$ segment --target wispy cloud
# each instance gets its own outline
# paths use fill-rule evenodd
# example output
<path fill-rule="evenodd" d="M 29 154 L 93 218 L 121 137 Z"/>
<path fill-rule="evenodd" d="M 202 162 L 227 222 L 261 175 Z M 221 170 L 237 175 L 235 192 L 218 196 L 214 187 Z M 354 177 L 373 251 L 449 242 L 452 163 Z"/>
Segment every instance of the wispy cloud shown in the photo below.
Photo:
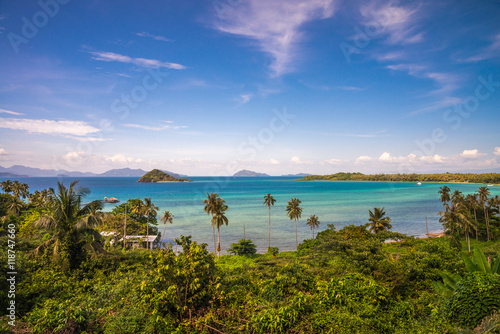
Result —
<path fill-rule="evenodd" d="M 139 32 L 141 33 L 136 33 L 136 35 L 142 37 L 146 37 L 151 38 L 158 41 L 170 42 L 174 40 L 170 39 L 169 39 L 165 37 L 157 35 L 155 35 L 145 32 Z"/>
<path fill-rule="evenodd" d="M 482 50 L 481 51 L 481 52 L 475 55 L 464 60 L 462 61 L 465 62 L 476 62 L 492 58 L 497 58 L 500 53 L 500 33 L 495 36 L 494 37 L 490 45 Z"/>
<path fill-rule="evenodd" d="M 17 115 L 19 116 L 24 114 L 8 110 L 2 109 L 0 109 L 0 113 L 4 113 L 13 115 Z"/>
<path fill-rule="evenodd" d="M 254 94 L 240 94 L 238 98 L 237 99 L 238 103 L 237 107 L 241 106 L 247 103 L 252 99 L 253 95 Z"/>
<path fill-rule="evenodd" d="M 321 135 L 330 136 L 349 137 L 367 138 L 384 137 L 386 137 L 390 135 L 386 134 L 386 130 L 381 130 L 379 131 L 364 134 L 356 133 L 320 133 Z"/>
<path fill-rule="evenodd" d="M 163 121 L 164 124 L 157 126 L 150 126 L 138 124 L 124 124 L 125 127 L 142 129 L 145 130 L 153 131 L 174 130 L 186 128 L 188 127 L 186 126 L 180 126 L 170 124 L 174 122 L 170 121 Z"/>
<path fill-rule="evenodd" d="M 387 41 L 392 44 L 411 44 L 423 41 L 423 33 L 416 32 L 419 15 L 419 7 L 412 8 L 400 6 L 398 2 L 381 2 L 373 1 L 368 4 L 364 4 L 360 9 L 361 15 L 364 17 L 365 25 L 379 27 L 381 32 L 388 35 Z"/>
<path fill-rule="evenodd" d="M 493 154 L 494 152 L 494 155 L 500 156 L 500 147 L 495 147 Z"/>
<path fill-rule="evenodd" d="M 8 153 L 4 148 L 0 148 L 0 156 L 5 155 L 9 154 Z"/>
<path fill-rule="evenodd" d="M 185 66 L 180 64 L 167 62 L 163 62 L 159 60 L 154 59 L 138 58 L 134 58 L 124 55 L 117 54 L 112 52 L 96 51 L 90 51 L 89 53 L 93 55 L 92 59 L 101 61 L 114 62 L 128 63 L 136 65 L 141 67 L 154 68 L 162 68 L 175 69 L 179 70 L 188 68 Z"/>
<path fill-rule="evenodd" d="M 290 161 L 295 164 L 301 164 L 299 165 L 308 164 L 313 164 L 313 162 L 312 161 L 308 161 L 300 159 L 298 156 L 293 156 Z"/>
<path fill-rule="evenodd" d="M 293 70 L 299 41 L 304 37 L 300 29 L 303 24 L 309 21 L 331 17 L 334 12 L 336 0 L 291 0 L 287 1 L 275 0 L 264 1 L 260 0 L 250 0 L 231 11 L 221 12 L 220 19 L 215 25 L 216 29 L 226 33 L 243 36 L 255 40 L 262 51 L 271 55 L 272 59 L 270 67 L 275 76 L 280 76 Z"/>
<path fill-rule="evenodd" d="M 54 135 L 84 141 L 102 141 L 107 139 L 97 137 L 93 137 L 93 135 L 101 131 L 98 128 L 94 127 L 83 121 L 58 121 L 43 119 L 24 119 L 0 118 L 0 128 L 15 130 L 26 131 L 29 133 Z"/>
<path fill-rule="evenodd" d="M 455 90 L 460 87 L 459 83 L 462 81 L 461 76 L 453 73 L 439 72 L 429 70 L 429 67 L 425 65 L 411 64 L 407 64 L 404 63 L 400 64 L 395 64 L 386 66 L 386 68 L 393 70 L 406 72 L 410 75 L 417 78 L 433 80 L 437 88 L 431 91 L 430 94 L 439 94 L 448 93 Z"/>
<path fill-rule="evenodd" d="M 433 102 L 426 106 L 416 110 L 412 111 L 409 115 L 409 116 L 413 116 L 418 114 L 440 110 L 447 108 L 451 106 L 463 103 L 463 99 L 455 97 L 450 96 L 446 96 L 441 99 Z"/>

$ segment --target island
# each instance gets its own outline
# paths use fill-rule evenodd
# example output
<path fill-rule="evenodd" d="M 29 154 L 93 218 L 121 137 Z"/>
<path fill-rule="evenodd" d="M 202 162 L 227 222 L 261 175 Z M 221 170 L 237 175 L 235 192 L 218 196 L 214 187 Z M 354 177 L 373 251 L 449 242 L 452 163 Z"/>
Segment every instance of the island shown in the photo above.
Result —
<path fill-rule="evenodd" d="M 137 182 L 146 183 L 170 182 L 190 182 L 192 181 L 186 178 L 179 178 L 172 176 L 169 174 L 157 169 L 153 169 L 153 170 L 147 173 L 140 178 Z"/>
<path fill-rule="evenodd" d="M 354 173 L 339 172 L 334 174 L 326 175 L 312 175 L 306 176 L 301 179 L 297 179 L 296 181 L 315 181 L 319 180 L 332 181 L 372 181 L 395 182 L 435 182 L 458 183 L 494 184 L 500 184 L 500 173 L 484 173 L 480 174 L 466 173 L 450 173 L 428 174 L 418 174 L 414 173 L 410 174 L 378 174 L 366 175 L 358 172 Z"/>
<path fill-rule="evenodd" d="M 245 169 L 239 171 L 232 176 L 237 177 L 258 177 L 265 176 L 263 177 L 269 176 L 268 174 L 255 172 L 254 171 L 246 170 Z"/>

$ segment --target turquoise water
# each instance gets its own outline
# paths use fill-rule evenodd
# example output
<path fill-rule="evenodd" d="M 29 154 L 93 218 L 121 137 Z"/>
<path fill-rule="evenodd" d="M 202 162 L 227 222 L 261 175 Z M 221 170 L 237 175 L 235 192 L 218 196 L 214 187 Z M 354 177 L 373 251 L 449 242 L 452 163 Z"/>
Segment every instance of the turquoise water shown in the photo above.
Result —
<path fill-rule="evenodd" d="M 305 223 L 308 216 L 316 214 L 321 222 L 319 231 L 326 229 L 329 223 L 341 227 L 350 224 L 363 224 L 367 222 L 369 209 L 376 207 L 385 207 L 388 216 L 392 218 L 394 231 L 422 237 L 426 232 L 425 217 L 428 217 L 429 232 L 437 232 L 441 230 L 438 213 L 442 208 L 438 193 L 439 188 L 446 184 L 438 183 L 424 183 L 420 186 L 415 183 L 323 181 L 298 182 L 289 177 L 228 178 L 192 177 L 193 183 L 137 183 L 137 178 L 104 178 L 81 178 L 79 185 L 90 188 L 91 194 L 87 197 L 88 201 L 114 196 L 123 202 L 130 198 L 138 198 L 151 197 L 155 205 L 159 207 L 159 211 L 170 210 L 175 216 L 173 224 L 167 226 L 165 241 L 171 241 L 181 235 L 192 235 L 194 241 L 209 243 L 209 249 L 213 249 L 213 239 L 210 218 L 204 213 L 202 202 L 208 192 L 217 192 L 225 199 L 229 207 L 227 214 L 229 225 L 221 228 L 221 247 L 223 251 L 243 237 L 243 224 L 245 225 L 246 237 L 252 239 L 257 246 L 260 253 L 266 251 L 268 243 L 268 208 L 263 205 L 263 197 L 269 192 L 278 200 L 271 209 L 271 245 L 278 247 L 282 251 L 295 249 L 295 233 L 294 222 L 289 220 L 285 210 L 287 202 L 292 197 L 298 197 L 302 202 L 303 212 L 298 224 L 298 234 L 299 242 L 312 236 L 312 232 Z M 73 180 L 68 178 L 19 178 L 18 180 L 29 184 L 31 191 L 54 187 L 60 179 L 67 185 Z M 452 183 L 447 185 L 453 190 L 457 189 L 466 194 L 475 192 L 481 185 Z M 500 186 L 489 187 L 492 195 L 500 195 Z M 111 210 L 115 204 L 106 204 L 105 211 Z M 164 225 L 159 225 L 159 229 L 162 233 Z"/>

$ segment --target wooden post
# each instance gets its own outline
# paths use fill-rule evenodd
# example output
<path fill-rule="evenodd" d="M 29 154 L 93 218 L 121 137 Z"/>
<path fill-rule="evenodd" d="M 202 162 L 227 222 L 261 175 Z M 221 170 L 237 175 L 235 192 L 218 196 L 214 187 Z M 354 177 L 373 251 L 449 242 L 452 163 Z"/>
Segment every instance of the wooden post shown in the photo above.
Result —
<path fill-rule="evenodd" d="M 126 233 L 127 217 L 127 205 L 125 202 L 125 215 L 124 232 L 124 237 L 123 235 L 124 241 L 124 250 L 126 247 Z"/>
<path fill-rule="evenodd" d="M 427 235 L 427 237 L 429 232 L 428 231 L 428 226 L 427 217 L 425 217 L 426 221 L 426 229 Z"/>

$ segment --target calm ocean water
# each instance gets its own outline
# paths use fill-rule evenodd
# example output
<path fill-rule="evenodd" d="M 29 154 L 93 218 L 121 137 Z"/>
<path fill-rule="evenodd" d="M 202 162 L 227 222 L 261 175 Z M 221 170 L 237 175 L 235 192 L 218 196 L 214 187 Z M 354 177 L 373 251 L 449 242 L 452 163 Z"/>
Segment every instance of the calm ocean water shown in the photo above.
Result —
<path fill-rule="evenodd" d="M 167 226 L 165 241 L 171 241 L 181 235 L 193 235 L 193 240 L 209 244 L 209 249 L 213 249 L 213 240 L 210 219 L 203 210 L 202 200 L 206 198 L 206 192 L 217 192 L 225 199 L 229 207 L 227 214 L 229 225 L 221 228 L 221 248 L 223 253 L 232 243 L 243 238 L 243 223 L 246 231 L 246 239 L 250 238 L 257 245 L 259 254 L 266 251 L 268 242 L 268 208 L 263 205 L 263 197 L 270 192 L 278 200 L 271 209 L 271 245 L 278 247 L 282 251 L 295 250 L 295 235 L 294 222 L 289 220 L 285 210 L 287 201 L 292 197 L 298 197 L 302 202 L 303 212 L 298 224 L 298 232 L 299 242 L 312 236 L 312 232 L 305 223 L 310 215 L 316 214 L 321 222 L 319 231 L 326 229 L 329 223 L 341 227 L 350 224 L 363 224 L 367 222 L 369 209 L 376 207 L 384 207 L 387 213 L 392 219 L 393 231 L 419 236 L 426 234 L 425 217 L 428 217 L 429 232 L 436 232 L 441 230 L 438 213 L 442 208 L 438 193 L 439 188 L 446 184 L 438 183 L 424 183 L 420 186 L 415 183 L 324 181 L 296 182 L 292 177 L 247 177 L 233 178 L 191 177 L 192 183 L 137 183 L 137 178 L 80 178 L 80 186 L 90 188 L 91 194 L 85 199 L 89 201 L 113 196 L 123 202 L 130 198 L 138 198 L 151 197 L 155 205 L 159 207 L 159 211 L 170 210 L 175 216 L 173 224 Z M 63 181 L 67 187 L 74 178 L 19 178 L 18 180 L 29 184 L 31 191 L 57 186 L 57 181 Z M 466 194 L 475 192 L 481 185 L 452 183 L 448 185 L 452 191 L 457 189 Z M 500 186 L 489 187 L 492 195 L 500 195 Z M 106 204 L 105 210 L 110 211 L 115 204 Z M 162 233 L 164 225 L 159 225 L 159 229 Z M 1 182 L 7 178 L 0 178 Z"/>

